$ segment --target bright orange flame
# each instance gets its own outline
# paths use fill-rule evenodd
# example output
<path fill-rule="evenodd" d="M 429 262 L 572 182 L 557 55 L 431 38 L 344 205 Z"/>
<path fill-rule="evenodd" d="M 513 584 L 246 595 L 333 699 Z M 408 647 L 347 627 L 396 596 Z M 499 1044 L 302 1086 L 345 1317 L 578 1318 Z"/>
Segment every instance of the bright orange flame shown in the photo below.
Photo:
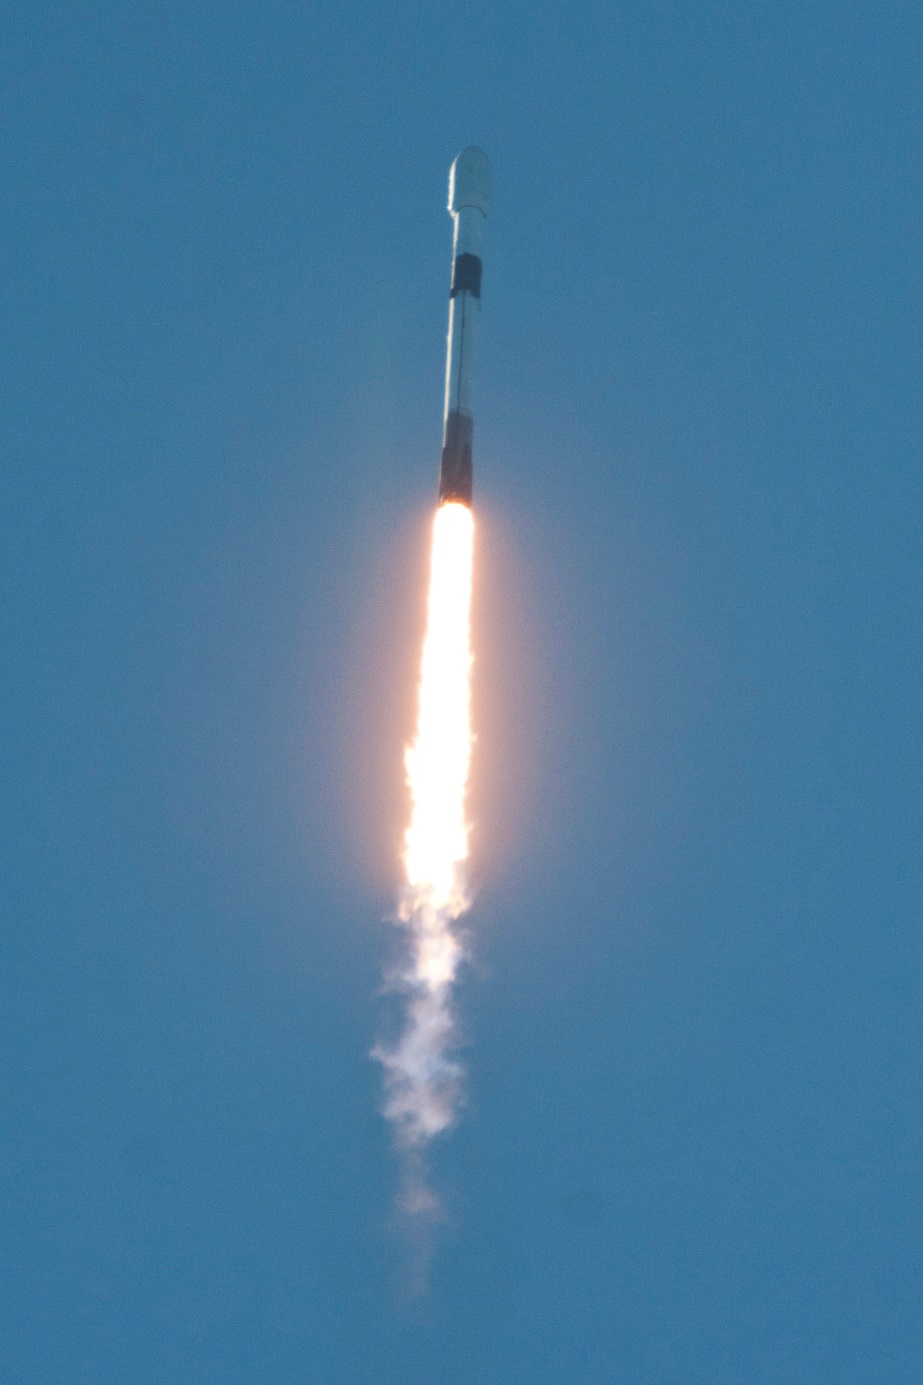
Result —
<path fill-rule="evenodd" d="M 404 755 L 413 808 L 403 850 L 407 884 L 399 915 L 410 936 L 409 955 L 398 973 L 399 987 L 408 995 L 405 1027 L 395 1048 L 376 1047 L 372 1054 L 384 1064 L 387 1099 L 384 1113 L 394 1122 L 400 1146 L 420 1153 L 430 1140 L 455 1124 L 464 1072 L 452 1054 L 454 1043 L 452 989 L 461 957 L 461 946 L 451 924 L 468 907 L 462 870 L 469 853 L 465 804 L 472 745 L 470 619 L 474 525 L 470 508 L 456 502 L 440 505 L 434 522 L 426 630 L 423 649 L 416 736 Z M 405 1207 L 415 1213 L 438 1205 L 425 1185 L 420 1165 L 408 1167 Z"/>
<path fill-rule="evenodd" d="M 437 509 L 434 524 L 426 632 L 423 649 L 416 738 L 404 755 L 413 808 L 406 836 L 404 861 L 414 909 L 454 919 L 466 908 L 466 900 L 461 868 L 468 855 L 469 828 L 465 802 L 472 748 L 470 619 L 474 528 L 472 511 L 461 503 L 445 503 Z M 433 956 L 421 959 L 420 978 L 439 984 L 452 978 L 457 947 L 453 941 L 449 949 L 435 947 Z"/>

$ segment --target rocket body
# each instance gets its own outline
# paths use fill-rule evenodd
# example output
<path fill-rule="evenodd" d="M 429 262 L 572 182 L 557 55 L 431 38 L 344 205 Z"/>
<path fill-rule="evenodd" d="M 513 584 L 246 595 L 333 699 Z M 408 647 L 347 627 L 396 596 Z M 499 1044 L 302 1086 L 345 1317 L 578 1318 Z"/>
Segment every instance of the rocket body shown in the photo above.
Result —
<path fill-rule="evenodd" d="M 491 195 L 491 169 L 486 153 L 471 145 L 458 155 L 451 168 L 449 183 L 449 210 L 454 220 L 454 237 L 448 332 L 443 437 L 439 493 L 439 502 L 456 501 L 470 506 L 472 500 L 473 380 L 477 328 L 480 312 L 483 232 Z"/>

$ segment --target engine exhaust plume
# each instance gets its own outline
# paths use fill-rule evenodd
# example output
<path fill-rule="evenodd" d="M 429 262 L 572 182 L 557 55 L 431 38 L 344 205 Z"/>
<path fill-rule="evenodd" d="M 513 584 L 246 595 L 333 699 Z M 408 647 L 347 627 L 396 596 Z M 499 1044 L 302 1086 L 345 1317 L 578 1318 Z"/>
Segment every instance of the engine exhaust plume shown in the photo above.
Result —
<path fill-rule="evenodd" d="M 385 1070 L 385 1114 L 393 1125 L 396 1141 L 405 1156 L 403 1211 L 416 1216 L 438 1215 L 439 1202 L 425 1185 L 424 1153 L 432 1140 L 455 1124 L 462 1095 L 463 1070 L 455 1054 L 453 988 L 463 954 L 455 923 L 468 907 L 464 872 L 469 846 L 466 797 L 472 746 L 470 621 L 474 526 L 472 511 L 464 503 L 446 502 L 437 507 L 433 528 L 429 586 L 415 737 L 404 755 L 412 808 L 403 851 L 405 881 L 397 920 L 407 933 L 407 954 L 391 981 L 405 996 L 404 1028 L 394 1048 L 373 1050 Z"/>

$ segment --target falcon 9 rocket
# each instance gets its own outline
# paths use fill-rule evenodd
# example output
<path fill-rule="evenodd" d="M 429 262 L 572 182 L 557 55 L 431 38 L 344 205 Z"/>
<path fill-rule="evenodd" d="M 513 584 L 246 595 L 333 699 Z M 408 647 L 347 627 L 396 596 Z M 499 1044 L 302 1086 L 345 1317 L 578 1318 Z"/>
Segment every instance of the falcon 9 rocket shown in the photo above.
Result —
<path fill-rule="evenodd" d="M 472 387 L 476 333 L 480 307 L 482 272 L 482 245 L 485 219 L 489 210 L 492 180 L 489 159 L 479 147 L 469 146 L 457 156 L 450 170 L 448 208 L 455 222 L 448 332 L 444 422 L 439 491 L 439 502 L 458 502 L 470 506 L 472 499 L 472 444 L 473 432 Z"/>

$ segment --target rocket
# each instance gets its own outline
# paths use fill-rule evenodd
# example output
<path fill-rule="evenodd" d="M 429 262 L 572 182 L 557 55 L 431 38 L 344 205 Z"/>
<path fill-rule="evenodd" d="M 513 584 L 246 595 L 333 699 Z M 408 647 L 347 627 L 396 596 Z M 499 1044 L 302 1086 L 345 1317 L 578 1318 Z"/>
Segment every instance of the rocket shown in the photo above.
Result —
<path fill-rule="evenodd" d="M 486 153 L 476 146 L 469 146 L 459 153 L 450 169 L 448 209 L 454 220 L 454 236 L 448 331 L 444 418 L 439 491 L 439 503 L 454 501 L 470 506 L 472 499 L 472 447 L 473 431 L 472 386 L 476 332 L 480 309 L 482 270 L 482 245 L 485 220 L 489 209 L 492 186 L 491 168 Z"/>

